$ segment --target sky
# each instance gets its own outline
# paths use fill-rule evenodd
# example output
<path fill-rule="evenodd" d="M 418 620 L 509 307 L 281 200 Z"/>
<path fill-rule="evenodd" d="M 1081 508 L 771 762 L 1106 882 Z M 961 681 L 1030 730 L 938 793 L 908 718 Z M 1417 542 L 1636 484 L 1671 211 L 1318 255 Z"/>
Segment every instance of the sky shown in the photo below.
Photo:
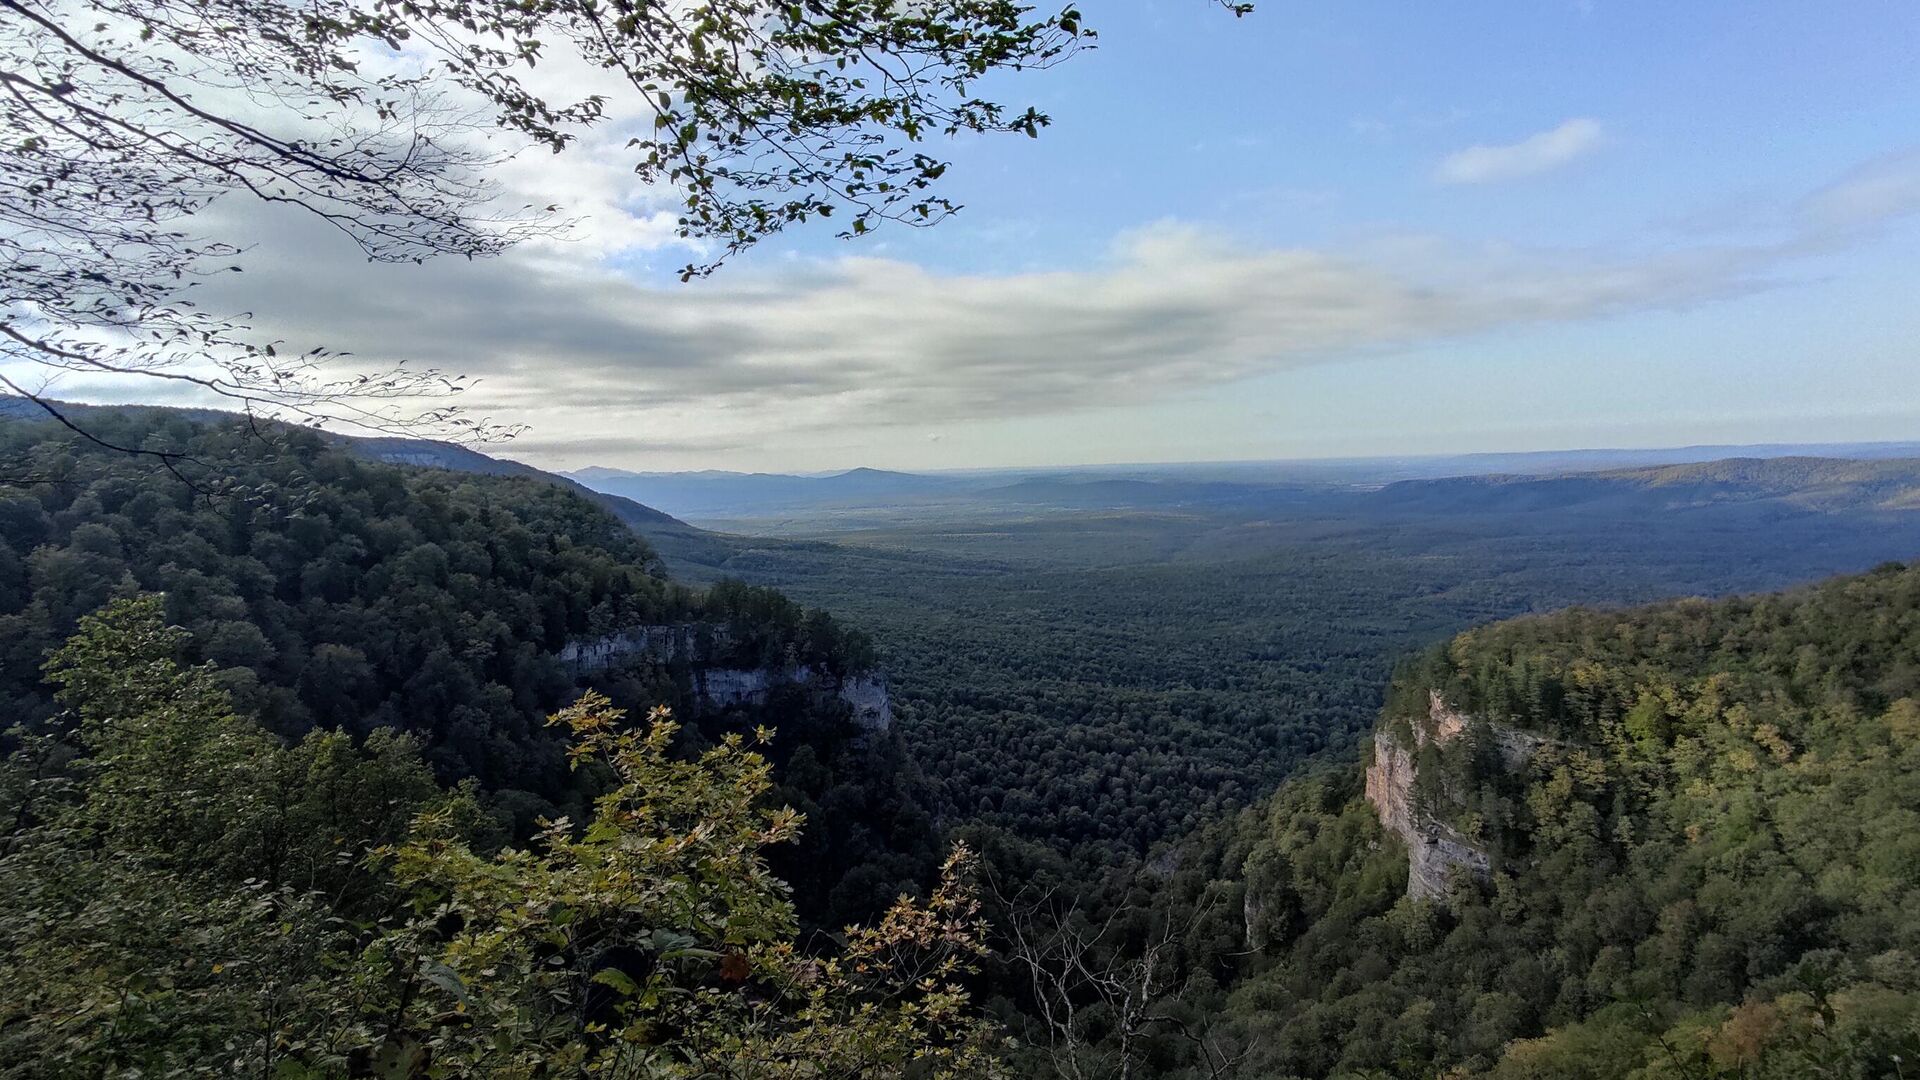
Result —
<path fill-rule="evenodd" d="M 477 375 L 469 409 L 528 430 L 495 452 L 550 468 L 824 470 L 863 466 L 910 469 L 1920 438 L 1920 6 L 1904 0 L 1811 4 L 1798 0 L 1261 3 L 1241 20 L 1202 0 L 1087 0 L 1100 47 L 1057 68 L 994 82 L 990 90 L 1053 116 L 1044 135 L 944 143 L 959 216 L 932 230 L 889 228 L 850 243 L 815 228 L 777 237 L 707 280 L 681 285 L 673 271 L 697 255 L 671 235 L 671 193 L 636 187 L 622 143 L 642 112 L 620 112 L 566 155 L 522 155 L 501 174 L 510 194 L 564 205 L 580 219 L 565 239 L 534 241 L 496 260 L 374 267 L 316 224 L 260 207 L 222 205 L 233 226 L 255 238 L 245 273 L 211 293 L 273 336 Z"/>

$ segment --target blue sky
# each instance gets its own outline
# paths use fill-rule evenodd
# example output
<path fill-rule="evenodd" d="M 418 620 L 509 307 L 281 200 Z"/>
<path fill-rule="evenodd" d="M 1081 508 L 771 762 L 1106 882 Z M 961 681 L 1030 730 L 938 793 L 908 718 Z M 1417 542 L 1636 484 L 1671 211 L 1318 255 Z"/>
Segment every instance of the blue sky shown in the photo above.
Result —
<path fill-rule="evenodd" d="M 1164 218 L 1213 227 L 1255 246 L 1337 246 L 1408 233 L 1515 247 L 1631 253 L 1766 239 L 1793 204 L 1861 166 L 1920 145 L 1920 7 L 1904 3 L 1412 3 L 1268 4 L 1242 21 L 1183 0 L 1096 4 L 1086 10 L 1102 31 L 1100 50 L 1027 85 L 1057 123 L 1041 141 L 976 141 L 955 154 L 965 217 L 941 230 L 886 240 L 904 257 L 935 266 L 988 273 L 1096 264 L 1116 234 Z M 1842 253 L 1779 268 L 1776 286 L 1738 299 L 1472 336 L 1227 385 L 1121 414 L 1141 435 L 1129 459 L 1223 457 L 1909 437 L 1920 434 L 1920 231 L 1897 221 Z M 1575 119 L 1591 119 L 1602 133 L 1593 149 L 1541 174 L 1475 184 L 1439 182 L 1440 163 L 1467 146 L 1512 144 Z M 1049 440 L 1054 417 L 1010 426 L 1038 458 L 1068 460 L 1083 429 Z"/>
<path fill-rule="evenodd" d="M 1096 254 L 1116 232 L 1164 216 L 1219 224 L 1256 243 L 1321 244 L 1372 229 L 1428 229 L 1463 238 L 1564 245 L 1660 242 L 1659 235 L 1738 225 L 1742 216 L 1796 199 L 1855 165 L 1920 140 L 1920 10 L 1910 4 L 1688 3 L 1271 4 L 1239 21 L 1192 0 L 1101 4 L 1088 10 L 1104 29 L 1100 49 L 1040 78 L 1022 82 L 1059 122 L 1043 141 L 979 140 L 959 149 L 959 187 L 972 212 L 971 226 L 913 244 L 926 257 L 1002 269 L 1019 251 L 976 248 L 974 239 L 1016 222 L 1041 242 L 1026 256 L 1067 266 Z M 1435 183 L 1437 164 L 1466 145 L 1512 143 L 1576 118 L 1590 118 L 1604 131 L 1598 147 L 1571 167 L 1524 182 L 1472 185 Z"/>
<path fill-rule="evenodd" d="M 1093 0 L 1083 6 L 1100 48 L 1054 70 L 997 81 L 988 91 L 1038 105 L 1056 120 L 1040 139 L 978 139 L 947 145 L 961 216 L 933 230 L 888 229 L 854 244 L 815 230 L 778 238 L 708 281 L 682 287 L 669 273 L 688 259 L 661 216 L 667 193 L 630 190 L 618 123 L 575 153 L 529 163 L 510 183 L 586 213 L 580 236 L 483 265 L 375 270 L 333 255 L 304 224 L 277 225 L 252 296 L 236 296 L 286 339 L 401 355 L 484 375 L 475 405 L 532 429 L 508 454 L 554 467 L 825 469 L 864 465 L 917 468 L 1920 437 L 1920 5 L 1906 3 L 1692 2 L 1267 3 L 1238 21 L 1204 0 Z"/>

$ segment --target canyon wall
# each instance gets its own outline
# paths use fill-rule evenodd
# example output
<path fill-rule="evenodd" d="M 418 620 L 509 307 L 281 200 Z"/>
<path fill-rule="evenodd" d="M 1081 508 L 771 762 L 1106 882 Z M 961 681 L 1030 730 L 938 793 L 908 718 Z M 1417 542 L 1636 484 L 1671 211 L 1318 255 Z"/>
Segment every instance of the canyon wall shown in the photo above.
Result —
<path fill-rule="evenodd" d="M 1423 900 L 1443 897 L 1450 878 L 1459 870 L 1481 879 L 1490 873 L 1491 855 L 1466 836 L 1418 804 L 1414 794 L 1416 775 L 1414 750 L 1430 743 L 1443 747 L 1480 724 L 1507 769 L 1522 769 L 1539 749 L 1553 740 L 1509 726 L 1478 719 L 1450 707 L 1439 691 L 1431 691 L 1427 716 L 1412 721 L 1414 747 L 1403 746 L 1384 726 L 1374 734 L 1374 757 L 1365 772 L 1365 796 L 1375 809 L 1383 828 L 1404 840 L 1409 852 L 1409 895 Z"/>
<path fill-rule="evenodd" d="M 704 706 L 716 709 L 742 705 L 763 705 L 774 690 L 793 686 L 833 696 L 848 705 L 857 724 L 867 731 L 887 731 L 892 721 L 890 697 L 885 681 L 877 675 L 834 676 L 805 665 L 751 668 L 716 666 L 709 659 L 723 652 L 729 640 L 724 628 L 701 624 L 642 625 L 597 638 L 567 643 L 558 656 L 579 677 L 605 670 L 619 661 L 638 656 L 686 670 L 694 692 Z"/>

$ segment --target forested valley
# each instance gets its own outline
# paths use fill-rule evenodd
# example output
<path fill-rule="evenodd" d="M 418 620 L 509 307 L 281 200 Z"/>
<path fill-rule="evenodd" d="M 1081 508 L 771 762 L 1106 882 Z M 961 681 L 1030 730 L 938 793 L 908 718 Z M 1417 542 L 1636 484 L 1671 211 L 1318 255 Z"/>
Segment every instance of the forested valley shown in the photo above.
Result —
<path fill-rule="evenodd" d="M 0 500 L 0 595 L 8 702 L 7 845 L 0 867 L 11 996 L 0 1061 L 18 1075 L 278 1069 L 277 1075 L 548 1075 L 552 1069 L 693 1068 L 751 1059 L 750 1075 L 786 1075 L 816 1054 L 832 1075 L 888 1074 L 933 1051 L 953 1074 L 1225 1076 L 1725 1076 L 1868 1075 L 1915 1046 L 1913 725 L 1920 590 L 1901 567 L 1781 596 L 1539 616 L 1447 634 L 1514 611 L 1776 584 L 1905 543 L 1902 515 L 1774 514 L 1773 531 L 1820 542 L 1762 549 L 1745 539 L 1752 508 L 1648 522 L 1638 535 L 1512 517 L 1251 523 L 1142 512 L 909 525 L 823 540 L 726 536 L 631 512 L 665 552 L 558 479 L 382 463 L 395 449 L 144 410 L 92 419 L 119 444 L 170 445 L 219 468 L 183 478 L 49 424 L 0 424 L 8 455 L 38 479 Z M 1433 895 L 1410 895 L 1410 842 L 1361 791 L 1381 745 L 1409 747 L 1406 804 L 1478 855 Z M 846 702 L 796 684 L 717 702 L 703 678 L 719 669 L 888 678 L 894 722 L 862 723 Z M 702 654 L 635 652 L 587 669 L 565 659 L 569 645 L 657 626 L 703 628 Z M 1456 742 L 1430 737 L 1434 695 L 1474 721 Z M 1536 732 L 1548 749 L 1517 765 L 1494 751 L 1504 731 Z M 835 617 L 739 579 L 777 581 Z"/>
<path fill-rule="evenodd" d="M 1920 373 L 1911 360 L 1920 277 L 1920 4 L 1446 4 L 971 0 L 0 0 L 0 1080 L 1908 1080 L 1920 1073 Z"/>
<path fill-rule="evenodd" d="M 1617 477 L 1477 478 L 1406 482 L 1368 490 L 1128 480 L 1121 495 L 1102 477 L 1048 484 L 1049 502 L 1034 502 L 1031 482 L 946 503 L 787 508 L 761 519 L 729 518 L 730 534 L 697 536 L 645 526 L 675 574 L 693 580 L 728 577 L 776 587 L 868 630 L 894 682 L 897 715 L 944 818 L 983 821 L 1094 865 L 1122 866 L 1264 795 L 1307 760 L 1348 757 L 1376 719 L 1393 665 L 1411 652 L 1477 623 L 1577 604 L 1626 604 L 1671 597 L 1774 589 L 1913 555 L 1920 528 L 1897 500 L 1920 484 L 1916 462 L 1819 462 L 1785 459 L 1626 472 Z"/>

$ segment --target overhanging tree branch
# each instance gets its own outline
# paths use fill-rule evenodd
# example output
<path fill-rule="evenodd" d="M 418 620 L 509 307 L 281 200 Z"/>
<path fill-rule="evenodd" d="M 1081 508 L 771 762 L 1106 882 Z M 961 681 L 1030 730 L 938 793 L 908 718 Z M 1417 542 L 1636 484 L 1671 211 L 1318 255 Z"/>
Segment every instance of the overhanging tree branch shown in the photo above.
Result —
<path fill-rule="evenodd" d="M 636 185 L 679 195 L 678 234 L 716 254 L 682 270 L 689 279 L 787 227 L 837 217 L 843 237 L 866 235 L 886 223 L 931 226 L 960 209 L 940 192 L 949 164 L 925 148 L 934 135 L 1038 133 L 1049 117 L 978 96 L 974 87 L 997 73 L 1044 70 L 1093 45 L 1075 7 L 1046 11 L 1008 0 L 811 0 L 803 5 L 769 0 L 301 0 L 0 0 L 0 326 L 0 369 L 48 368 L 123 379 L 185 371 L 209 396 L 235 399 L 257 414 L 304 423 L 489 439 L 513 430 L 468 418 L 449 400 L 465 383 L 440 371 L 392 365 L 375 375 L 339 376 L 340 356 L 317 348 L 292 363 L 255 338 L 247 317 L 208 312 L 195 302 L 196 283 L 240 268 L 244 251 L 206 228 L 203 212 L 226 196 L 292 207 L 337 229 L 377 262 L 489 256 L 562 227 L 554 207 L 502 209 L 490 168 L 527 144 L 560 151 L 608 112 L 604 96 L 551 99 L 529 81 L 532 68 L 555 53 L 615 76 L 630 94 L 620 115 L 652 116 L 652 128 L 629 141 Z"/>

